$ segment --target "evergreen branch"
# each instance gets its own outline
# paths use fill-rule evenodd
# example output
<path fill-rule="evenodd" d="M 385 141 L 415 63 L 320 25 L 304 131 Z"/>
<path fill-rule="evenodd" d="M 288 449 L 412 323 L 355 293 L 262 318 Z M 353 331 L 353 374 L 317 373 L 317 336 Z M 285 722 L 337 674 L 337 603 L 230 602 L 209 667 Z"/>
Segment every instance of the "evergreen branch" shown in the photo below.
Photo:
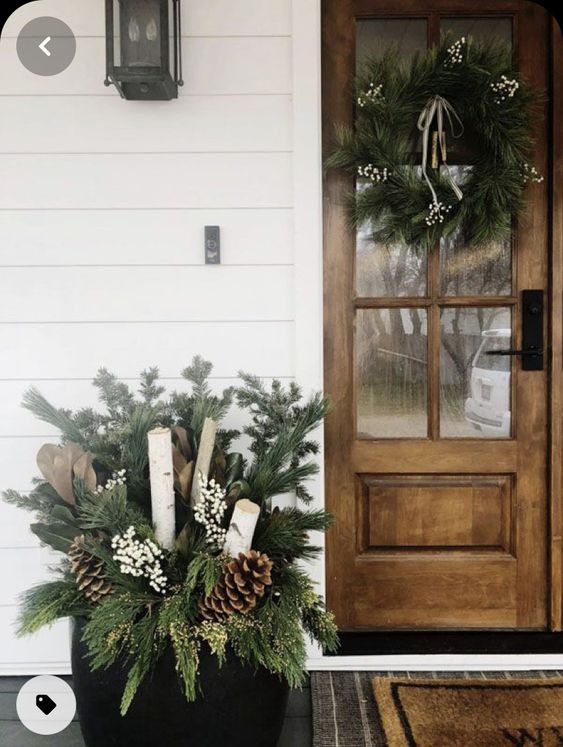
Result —
<path fill-rule="evenodd" d="M 23 593 L 20 599 L 20 610 L 17 624 L 19 637 L 35 633 L 45 626 L 50 626 L 60 618 L 84 615 L 90 612 L 90 608 L 73 580 L 58 580 L 37 585 Z"/>
<path fill-rule="evenodd" d="M 64 440 L 74 442 L 82 446 L 85 446 L 82 431 L 77 427 L 72 418 L 66 410 L 57 408 L 50 404 L 46 398 L 33 386 L 25 392 L 23 397 L 22 406 L 30 411 L 38 419 L 51 425 L 60 431 Z"/>
<path fill-rule="evenodd" d="M 328 513 L 322 510 L 306 511 L 293 507 L 280 510 L 274 510 L 270 516 L 261 520 L 257 525 L 253 541 L 253 546 L 258 548 L 276 563 L 280 561 L 292 561 L 296 559 L 310 560 L 317 556 L 321 548 L 310 544 L 308 533 L 314 531 L 327 532 L 333 522 L 333 517 Z"/>

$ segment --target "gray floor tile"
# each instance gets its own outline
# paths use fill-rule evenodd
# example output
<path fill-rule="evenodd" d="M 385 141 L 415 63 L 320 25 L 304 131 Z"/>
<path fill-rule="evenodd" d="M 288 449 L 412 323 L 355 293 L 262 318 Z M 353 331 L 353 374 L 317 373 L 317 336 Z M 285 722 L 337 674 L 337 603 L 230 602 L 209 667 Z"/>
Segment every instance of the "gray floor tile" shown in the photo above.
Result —
<path fill-rule="evenodd" d="M 51 736 L 36 735 L 29 731 L 22 725 L 18 722 L 0 722 L 0 743 L 1 747 L 84 747 L 84 745 L 78 723 L 73 723 L 65 730 L 59 734 Z"/>

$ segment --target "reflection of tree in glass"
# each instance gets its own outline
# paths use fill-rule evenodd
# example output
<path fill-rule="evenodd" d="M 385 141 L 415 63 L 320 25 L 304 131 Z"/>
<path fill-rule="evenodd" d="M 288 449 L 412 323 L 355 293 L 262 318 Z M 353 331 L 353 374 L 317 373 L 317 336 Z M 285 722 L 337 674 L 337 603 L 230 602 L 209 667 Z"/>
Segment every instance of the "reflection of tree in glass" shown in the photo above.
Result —
<path fill-rule="evenodd" d="M 364 225 L 357 236 L 356 273 L 356 291 L 359 296 L 368 297 L 392 297 L 421 296 L 425 294 L 426 278 L 426 255 L 405 245 L 397 245 L 387 246 L 374 242 Z"/>
<path fill-rule="evenodd" d="M 427 325 L 426 309 L 395 309 L 368 309 L 358 311 L 356 323 L 356 354 L 359 431 L 373 436 L 386 437 L 411 436 L 426 437 Z"/>

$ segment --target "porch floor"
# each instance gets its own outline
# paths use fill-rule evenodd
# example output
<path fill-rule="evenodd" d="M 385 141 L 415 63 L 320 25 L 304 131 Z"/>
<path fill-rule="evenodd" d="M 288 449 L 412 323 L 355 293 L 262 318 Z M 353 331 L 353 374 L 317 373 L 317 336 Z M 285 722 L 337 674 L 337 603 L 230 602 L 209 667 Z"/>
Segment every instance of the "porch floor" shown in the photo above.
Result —
<path fill-rule="evenodd" d="M 78 721 L 73 722 L 64 732 L 51 736 L 36 735 L 26 729 L 19 721 L 16 710 L 16 698 L 20 688 L 31 677 L 0 677 L 0 746 L 5 747 L 84 747 Z M 312 742 L 311 695 L 309 683 L 300 691 L 293 691 L 290 695 L 289 705 L 282 735 L 277 747 L 310 747 Z M 68 682 L 72 685 L 72 677 L 63 677 Z"/>

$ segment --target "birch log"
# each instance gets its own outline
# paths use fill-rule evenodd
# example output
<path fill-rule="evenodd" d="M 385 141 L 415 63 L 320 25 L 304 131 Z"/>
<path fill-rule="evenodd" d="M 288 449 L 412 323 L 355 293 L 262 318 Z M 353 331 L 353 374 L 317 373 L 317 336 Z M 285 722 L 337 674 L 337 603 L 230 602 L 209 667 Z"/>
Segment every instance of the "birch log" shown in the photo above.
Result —
<path fill-rule="evenodd" d="M 169 550 L 173 550 L 175 543 L 175 503 L 171 432 L 169 428 L 155 428 L 148 433 L 148 444 L 151 496 L 152 515 L 156 538 L 163 547 Z"/>
<path fill-rule="evenodd" d="M 215 442 L 217 427 L 217 422 L 210 418 L 206 418 L 202 430 L 194 473 L 191 498 L 192 505 L 194 506 L 199 502 L 200 496 L 200 477 L 207 481 L 209 473 Z"/>
<path fill-rule="evenodd" d="M 223 550 L 229 557 L 235 557 L 240 553 L 247 553 L 251 548 L 255 529 L 260 512 L 260 507 L 256 504 L 247 499 L 241 499 L 236 503 L 227 533 Z"/>

